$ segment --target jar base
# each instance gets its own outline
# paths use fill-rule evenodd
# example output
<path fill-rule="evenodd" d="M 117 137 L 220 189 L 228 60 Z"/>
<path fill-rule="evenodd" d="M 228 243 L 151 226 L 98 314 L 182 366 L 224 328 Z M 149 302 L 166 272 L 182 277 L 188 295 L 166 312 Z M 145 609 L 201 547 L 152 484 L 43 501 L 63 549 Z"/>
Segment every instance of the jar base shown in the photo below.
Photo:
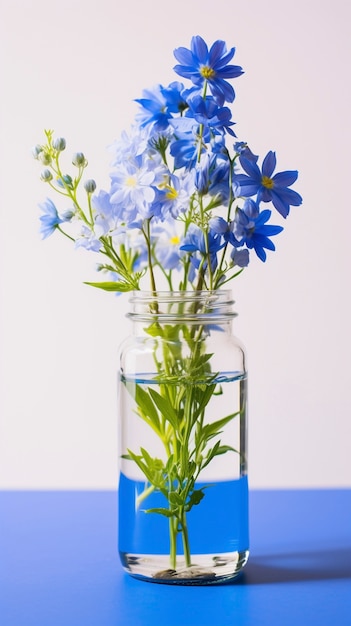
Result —
<path fill-rule="evenodd" d="M 132 576 L 139 579 L 150 582 L 177 585 L 210 585 L 228 582 L 238 576 L 246 564 L 249 556 L 249 550 L 225 553 L 198 555 L 193 555 L 193 563 L 187 567 L 181 556 L 178 560 L 177 569 L 171 569 L 169 562 L 169 555 L 155 555 L 120 553 L 121 562 L 125 570 Z"/>

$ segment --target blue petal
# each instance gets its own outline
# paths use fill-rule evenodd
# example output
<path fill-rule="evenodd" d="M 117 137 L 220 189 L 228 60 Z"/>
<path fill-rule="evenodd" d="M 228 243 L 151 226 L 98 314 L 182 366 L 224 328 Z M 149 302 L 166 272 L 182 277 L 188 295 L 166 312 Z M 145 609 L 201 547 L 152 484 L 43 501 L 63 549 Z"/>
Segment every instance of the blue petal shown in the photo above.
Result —
<path fill-rule="evenodd" d="M 302 203 L 302 198 L 298 193 L 291 189 L 285 188 L 275 188 L 277 189 L 273 189 L 273 193 L 280 196 L 280 198 L 289 204 L 289 205 L 298 206 Z"/>
<path fill-rule="evenodd" d="M 242 67 L 240 66 L 233 65 L 229 65 L 224 68 L 218 71 L 218 75 L 223 78 L 234 78 L 238 77 L 244 73 Z"/>
<path fill-rule="evenodd" d="M 262 174 L 270 178 L 271 177 L 276 166 L 276 157 L 275 152 L 271 151 L 269 151 L 265 157 L 262 164 Z"/>
<path fill-rule="evenodd" d="M 195 69 L 194 66 L 194 60 L 193 55 L 190 50 L 184 47 L 180 47 L 174 50 L 174 55 L 175 57 L 182 65 L 192 67 Z"/>
<path fill-rule="evenodd" d="M 272 180 L 274 181 L 275 185 L 275 186 L 279 186 L 286 187 L 291 186 L 296 180 L 298 176 L 298 172 L 296 171 L 283 171 L 285 172 L 281 172 L 274 175 Z"/>
<path fill-rule="evenodd" d="M 193 56 L 197 58 L 197 60 L 201 63 L 207 63 L 208 59 L 208 49 L 207 45 L 203 39 L 199 36 L 193 36 L 191 42 L 191 50 L 193 54 Z"/>
<path fill-rule="evenodd" d="M 289 215 L 290 207 L 288 203 L 283 200 L 280 196 L 272 190 L 271 194 L 272 198 L 272 202 L 277 211 L 285 218 Z"/>
<path fill-rule="evenodd" d="M 228 225 L 227 221 L 223 218 L 219 216 L 211 218 L 210 223 L 210 227 L 213 232 L 217 234 L 222 234 L 227 232 L 228 230 Z"/>
<path fill-rule="evenodd" d="M 267 225 L 263 227 L 265 228 L 264 232 L 267 237 L 270 236 L 272 236 L 280 233 L 283 229 L 283 227 L 282 226 L 274 225 Z"/>
<path fill-rule="evenodd" d="M 250 197 L 256 194 L 259 188 L 259 184 L 252 181 L 252 179 L 247 176 L 245 181 L 242 177 L 240 180 L 234 180 L 235 185 L 234 189 L 236 197 L 240 196 L 245 197 Z"/>
<path fill-rule="evenodd" d="M 234 54 L 234 50 L 227 53 L 226 46 L 225 42 L 221 40 L 216 40 L 213 44 L 210 49 L 208 58 L 210 66 L 215 69 L 216 63 L 220 63 L 220 67 L 224 65 L 230 61 Z"/>
<path fill-rule="evenodd" d="M 239 160 L 241 165 L 245 172 L 256 182 L 262 183 L 261 182 L 261 173 L 259 168 L 256 163 L 240 155 Z"/>

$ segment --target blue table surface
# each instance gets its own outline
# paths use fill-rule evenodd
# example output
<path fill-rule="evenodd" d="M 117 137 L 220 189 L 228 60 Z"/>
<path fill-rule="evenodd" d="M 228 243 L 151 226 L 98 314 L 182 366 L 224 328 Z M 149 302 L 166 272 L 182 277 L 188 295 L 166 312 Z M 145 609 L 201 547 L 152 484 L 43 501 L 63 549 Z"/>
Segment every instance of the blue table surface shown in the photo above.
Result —
<path fill-rule="evenodd" d="M 210 626 L 305 626 L 316 625 L 351 626 L 351 489 L 332 490 L 253 490 L 250 494 L 250 520 L 251 554 L 244 573 L 234 582 L 225 586 L 203 587 L 180 587 L 143 582 L 131 577 L 123 571 L 119 563 L 116 546 L 117 500 L 114 491 L 2 491 L 0 495 L 0 626 L 191 626 L 195 625 Z"/>

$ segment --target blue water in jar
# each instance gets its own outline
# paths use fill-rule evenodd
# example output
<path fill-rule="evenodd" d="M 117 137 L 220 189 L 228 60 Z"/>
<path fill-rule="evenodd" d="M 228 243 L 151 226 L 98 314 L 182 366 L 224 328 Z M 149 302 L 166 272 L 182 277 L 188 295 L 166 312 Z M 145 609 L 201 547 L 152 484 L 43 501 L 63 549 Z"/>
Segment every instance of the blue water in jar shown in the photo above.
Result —
<path fill-rule="evenodd" d="M 200 503 L 192 508 L 187 517 L 190 547 L 191 554 L 225 553 L 248 550 L 249 545 L 248 524 L 248 486 L 247 475 L 235 480 L 199 483 L 195 484 L 198 490 L 207 485 L 204 490 L 205 496 Z M 146 509 L 162 507 L 167 507 L 166 498 L 159 492 L 153 492 L 141 503 L 140 508 L 136 508 L 136 499 L 145 490 L 145 482 L 132 480 L 121 473 L 119 483 L 119 550 L 123 553 L 146 554 L 169 554 L 169 535 L 168 518 L 158 513 L 145 513 Z M 179 555 L 183 554 L 180 533 L 178 539 L 177 551 Z"/>

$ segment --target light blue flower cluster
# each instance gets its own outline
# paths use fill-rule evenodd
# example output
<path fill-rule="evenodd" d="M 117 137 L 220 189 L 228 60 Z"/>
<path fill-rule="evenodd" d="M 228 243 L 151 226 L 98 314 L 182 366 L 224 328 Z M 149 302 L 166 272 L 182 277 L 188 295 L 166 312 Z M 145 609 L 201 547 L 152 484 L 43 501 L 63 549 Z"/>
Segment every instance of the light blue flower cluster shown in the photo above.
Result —
<path fill-rule="evenodd" d="M 201 36 L 194 36 L 189 49 L 181 47 L 173 52 L 178 63 L 173 70 L 190 84 L 175 81 L 167 86 L 159 85 L 144 91 L 141 98 L 136 100 L 138 107 L 135 124 L 114 143 L 110 190 L 97 190 L 93 180 L 84 182 L 88 208 L 84 210 L 78 200 L 77 190 L 87 161 L 82 153 L 76 153 L 71 161 L 79 172 L 73 177 L 61 171 L 60 157 L 67 144 L 63 138 L 54 139 L 51 131 L 46 132 L 47 144 L 34 147 L 34 156 L 47 167 L 41 175 L 42 180 L 71 200 L 70 210 L 60 214 L 50 199 L 40 205 L 43 212 L 41 232 L 45 238 L 57 229 L 75 241 L 75 245 L 102 254 L 104 258 L 98 269 L 108 271 L 111 281 L 93 284 L 108 290 L 123 291 L 140 288 L 140 282 L 145 274 L 149 275 L 152 290 L 156 289 L 156 269 L 166 278 L 170 289 L 215 289 L 238 275 L 249 262 L 251 249 L 262 261 L 266 261 L 266 251 L 276 249 L 271 238 L 283 230 L 282 226 L 269 224 L 272 211 L 261 207 L 270 203 L 284 219 L 289 215 L 290 207 L 301 205 L 302 197 L 290 188 L 298 176 L 297 171 L 286 171 L 275 174 L 276 154 L 270 150 L 259 167 L 259 158 L 251 151 L 246 142 L 238 141 L 234 132 L 231 110 L 226 104 L 234 102 L 235 92 L 229 81 L 243 74 L 242 67 L 230 64 L 236 48 L 227 49 L 225 42 L 218 40 L 209 48 Z M 76 228 L 75 235 L 64 230 L 68 223 Z"/>

